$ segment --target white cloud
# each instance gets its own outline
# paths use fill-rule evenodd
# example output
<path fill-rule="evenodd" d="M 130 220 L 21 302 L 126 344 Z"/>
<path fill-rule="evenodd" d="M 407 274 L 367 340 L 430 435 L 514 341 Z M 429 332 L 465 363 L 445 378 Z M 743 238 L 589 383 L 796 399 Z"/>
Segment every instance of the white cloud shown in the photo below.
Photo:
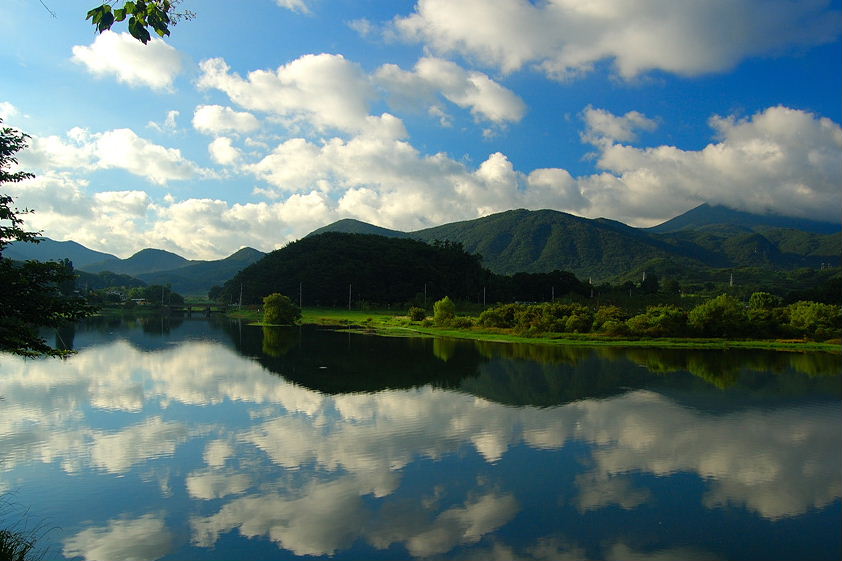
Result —
<path fill-rule="evenodd" d="M 185 158 L 179 149 L 169 148 L 155 144 L 139 136 L 131 129 L 117 129 L 99 133 L 91 133 L 85 129 L 73 128 L 62 138 L 54 135 L 45 137 L 33 136 L 28 149 L 20 153 L 19 159 L 22 166 L 39 172 L 66 169 L 74 169 L 88 171 L 113 168 L 122 169 L 160 185 L 172 180 L 185 180 L 204 173 L 195 163 Z"/>
<path fill-rule="evenodd" d="M 442 96 L 458 106 L 469 109 L 477 120 L 484 119 L 495 123 L 514 122 L 520 121 L 525 113 L 526 107 L 522 99 L 511 91 L 492 80 L 485 74 L 474 71 L 466 71 L 455 63 L 434 57 L 424 57 L 418 61 L 413 72 L 404 71 L 396 65 L 388 64 L 381 67 L 375 74 L 376 81 L 388 92 L 391 102 L 398 106 L 412 106 L 419 103 L 432 107 L 435 103 L 435 95 L 440 92 Z"/>
<path fill-rule="evenodd" d="M 222 165 L 231 165 L 237 162 L 241 158 L 241 153 L 233 144 L 232 140 L 227 137 L 218 137 L 211 142 L 208 148 L 211 156 L 214 161 Z"/>
<path fill-rule="evenodd" d="M 837 222 L 842 195 L 838 187 L 842 182 L 842 128 L 830 120 L 802 111 L 779 106 L 770 108 L 744 119 L 713 117 L 710 124 L 718 133 L 718 140 L 697 151 L 687 151 L 670 146 L 641 149 L 625 145 L 608 143 L 602 148 L 598 163 L 607 173 L 579 179 L 584 197 L 589 200 L 588 213 L 605 215 L 639 222 L 648 219 L 657 221 L 702 202 L 708 202 L 760 213 L 769 212 Z"/>
<path fill-rule="evenodd" d="M 538 67 L 553 78 L 564 79 L 590 70 L 600 61 L 611 60 L 620 75 L 627 79 L 655 69 L 683 75 L 694 75 L 727 70 L 750 56 L 779 53 L 787 49 L 822 44 L 839 37 L 838 13 L 830 9 L 825 1 L 795 3 L 783 0 L 733 0 L 722 2 L 677 2 L 673 0 L 644 0 L 632 3 L 621 0 L 586 2 L 575 0 L 549 0 L 539 3 L 516 0 L 469 0 L 458 2 L 443 0 L 419 0 L 412 15 L 395 18 L 393 25 L 396 33 L 410 40 L 423 42 L 439 53 L 456 52 L 509 73 L 530 64 Z"/>
<path fill-rule="evenodd" d="M 285 8 L 292 11 L 301 13 L 306 14 L 310 13 L 310 11 L 306 1 L 304 0 L 275 0 L 276 4 L 280 7 Z"/>
<path fill-rule="evenodd" d="M 374 24 L 369 20 L 365 18 L 360 18 L 347 22 L 348 27 L 357 32 L 360 36 L 364 38 L 369 36 L 374 33 L 376 28 Z"/>
<path fill-rule="evenodd" d="M 98 167 L 124 169 L 129 172 L 146 178 L 154 183 L 162 185 L 172 180 L 183 180 L 193 178 L 201 172 L 197 165 L 183 157 L 179 149 L 162 147 L 140 137 L 130 129 L 116 129 L 101 134 L 97 139 Z"/>
<path fill-rule="evenodd" d="M 0 118 L 5 120 L 9 118 L 18 114 L 19 112 L 15 106 L 9 102 L 4 101 L 0 103 Z"/>
<path fill-rule="evenodd" d="M 250 110 L 267 112 L 283 119 L 290 125 L 312 126 L 318 129 L 335 129 L 347 132 L 357 132 L 365 128 L 369 103 L 374 97 L 374 91 L 367 76 L 359 65 L 349 61 L 340 55 L 324 54 L 303 56 L 275 70 L 257 70 L 249 73 L 246 79 L 230 71 L 229 67 L 221 57 L 200 62 L 202 73 L 198 82 L 199 88 L 213 88 L 221 90 L 240 106 Z"/>
<path fill-rule="evenodd" d="M 160 247 L 193 258 L 221 258 L 246 245 L 269 251 L 339 218 L 351 217 L 396 229 L 413 230 L 516 208 L 550 208 L 590 217 L 606 216 L 642 226 L 660 222 L 705 201 L 740 209 L 837 221 L 842 199 L 842 127 L 828 119 L 787 107 L 772 107 L 745 118 L 715 117 L 710 120 L 717 139 L 698 151 L 669 146 L 639 148 L 628 144 L 639 130 L 652 130 L 656 121 L 633 110 L 621 116 L 589 106 L 582 113 L 586 127 L 582 137 L 595 145 L 598 173 L 576 177 L 560 167 L 521 171 L 502 153 L 492 153 L 475 167 L 442 153 L 425 156 L 409 143 L 403 121 L 391 115 L 361 115 L 355 135 L 312 141 L 302 138 L 287 139 L 256 161 L 226 137 L 216 138 L 209 148 L 214 160 L 236 173 L 252 174 L 257 181 L 250 191 L 271 201 L 235 204 L 222 200 L 172 197 L 159 202 L 144 192 L 132 191 L 95 198 L 79 174 L 109 167 L 124 169 L 158 184 L 208 175 L 178 151 L 148 142 L 127 128 L 97 134 L 74 128 L 64 136 L 32 137 L 31 148 L 21 153 L 22 167 L 40 173 L 38 178 L 14 185 L 16 203 L 39 210 L 27 218 L 27 225 L 57 239 L 71 238 L 90 247 L 126 255 L 145 247 Z M 246 138 L 244 146 L 264 152 L 260 144 Z"/>
<path fill-rule="evenodd" d="M 162 133 L 172 132 L 177 129 L 177 119 L 180 113 L 178 110 L 169 110 L 162 124 L 152 121 L 147 122 L 147 127 Z"/>
<path fill-rule="evenodd" d="M 593 108 L 590 104 L 583 112 L 583 118 L 587 127 L 582 134 L 583 141 L 596 145 L 610 144 L 614 142 L 632 142 L 637 140 L 637 130 L 652 131 L 657 128 L 657 122 L 636 111 L 630 111 L 622 116 L 617 116 L 605 110 Z"/>
<path fill-rule="evenodd" d="M 201 105 L 196 108 L 193 118 L 193 126 L 202 133 L 215 135 L 225 133 L 249 133 L 258 129 L 260 124 L 255 116 L 247 112 L 238 112 L 230 108 L 217 105 Z"/>
<path fill-rule="evenodd" d="M 145 46 L 127 33 L 116 33 L 105 31 L 97 37 L 90 46 L 74 46 L 72 61 L 83 65 L 93 74 L 102 76 L 109 75 L 115 76 L 118 81 L 133 86 L 146 86 L 156 90 L 172 90 L 174 80 L 182 70 L 182 58 L 176 49 L 155 37 Z"/>
<path fill-rule="evenodd" d="M 106 526 L 98 526 L 90 527 L 65 540 L 62 554 L 68 557 L 83 557 L 85 561 L 110 561 L 116 559 L 123 559 L 127 561 L 154 561 L 166 555 L 171 549 L 174 536 L 167 528 L 162 514 L 147 514 L 138 518 L 109 520 Z"/>

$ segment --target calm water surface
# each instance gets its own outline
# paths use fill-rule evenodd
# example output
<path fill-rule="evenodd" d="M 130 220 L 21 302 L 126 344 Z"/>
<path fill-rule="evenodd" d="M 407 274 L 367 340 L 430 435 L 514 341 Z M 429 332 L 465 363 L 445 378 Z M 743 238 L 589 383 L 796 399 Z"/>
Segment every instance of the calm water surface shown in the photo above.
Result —
<path fill-rule="evenodd" d="M 227 321 L 99 320 L 63 332 L 61 340 L 80 352 L 68 360 L 26 360 L 0 355 L 0 491 L 6 496 L 5 526 L 36 528 L 49 559 L 119 560 L 196 559 L 457 559 L 462 560 L 839 559 L 842 485 L 841 356 L 791 353 L 591 350 L 431 339 L 392 338 L 310 329 L 264 329 Z"/>

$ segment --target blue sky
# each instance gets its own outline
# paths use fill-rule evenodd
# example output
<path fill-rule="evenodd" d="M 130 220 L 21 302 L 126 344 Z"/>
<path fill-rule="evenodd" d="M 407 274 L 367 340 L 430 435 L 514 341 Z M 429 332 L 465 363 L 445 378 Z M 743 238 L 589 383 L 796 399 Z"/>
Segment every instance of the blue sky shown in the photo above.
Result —
<path fill-rule="evenodd" d="M 96 35 L 83 16 L 97 0 L 45 0 L 55 18 L 36 0 L 7 0 L 0 4 L 0 113 L 6 123 L 31 134 L 30 148 L 20 155 L 21 166 L 38 174 L 35 180 L 4 187 L 20 206 L 35 209 L 25 224 L 56 240 L 70 239 L 124 257 L 146 246 L 167 249 L 191 258 L 221 258 L 246 245 L 269 251 L 337 219 L 351 217 L 395 229 L 412 230 L 516 208 L 550 208 L 588 217 L 606 217 L 641 226 L 656 224 L 706 201 L 745 210 L 839 221 L 842 204 L 842 63 L 840 1 L 725 0 L 717 1 L 444 0 L 402 1 L 301 0 L 183 1 L 198 17 L 175 26 L 170 38 L 143 46 L 123 32 Z"/>

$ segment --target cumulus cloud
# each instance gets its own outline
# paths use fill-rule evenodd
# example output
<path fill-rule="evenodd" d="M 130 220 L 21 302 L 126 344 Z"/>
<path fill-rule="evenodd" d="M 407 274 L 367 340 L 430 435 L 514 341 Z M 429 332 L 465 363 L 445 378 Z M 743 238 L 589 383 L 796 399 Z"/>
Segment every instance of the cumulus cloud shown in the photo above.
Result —
<path fill-rule="evenodd" d="M 209 152 L 213 160 L 217 163 L 223 165 L 231 165 L 237 162 L 241 158 L 241 153 L 233 144 L 232 140 L 227 137 L 218 137 L 209 144 Z"/>
<path fill-rule="evenodd" d="M 417 105 L 434 106 L 437 93 L 462 108 L 468 108 L 477 120 L 487 120 L 495 123 L 516 122 L 521 120 L 527 107 L 522 99 L 514 93 L 480 72 L 465 70 L 453 62 L 433 57 L 425 57 L 419 60 L 412 72 L 406 71 L 393 64 L 383 65 L 375 74 L 376 82 L 386 90 L 391 103 L 399 107 Z"/>
<path fill-rule="evenodd" d="M 803 111 L 774 106 L 747 118 L 713 117 L 711 123 L 719 140 L 697 151 L 686 151 L 669 145 L 643 149 L 623 144 L 606 143 L 599 156 L 598 164 L 606 173 L 579 179 L 582 193 L 589 201 L 589 213 L 630 218 L 639 222 L 648 219 L 658 220 L 699 203 L 708 202 L 754 212 L 779 214 L 832 221 L 837 221 L 842 196 L 838 188 L 842 181 L 842 128 L 830 120 Z"/>
<path fill-rule="evenodd" d="M 94 201 L 86 182 L 75 177 L 73 172 L 119 167 L 158 184 L 210 174 L 175 150 L 149 142 L 126 128 L 98 134 L 75 128 L 63 136 L 33 137 L 31 148 L 21 153 L 21 164 L 39 173 L 38 178 L 14 185 L 19 204 L 38 209 L 26 222 L 56 239 L 71 238 L 97 249 L 129 254 L 143 247 L 160 247 L 193 258 L 221 258 L 246 245 L 269 251 L 339 218 L 351 217 L 391 228 L 409 231 L 516 208 L 561 210 L 588 217 L 606 216 L 644 227 L 657 223 L 704 202 L 750 211 L 837 221 L 842 199 L 842 128 L 833 121 L 804 111 L 777 106 L 746 117 L 716 116 L 710 119 L 714 139 L 699 151 L 671 146 L 637 147 L 632 144 L 638 132 L 654 129 L 657 121 L 634 110 L 618 116 L 599 108 L 585 107 L 583 141 L 594 144 L 597 173 L 575 177 L 562 167 L 520 171 L 506 155 L 496 151 L 475 166 L 442 153 L 426 155 L 410 144 L 404 122 L 392 115 L 360 115 L 354 134 L 313 141 L 299 136 L 282 141 L 270 150 L 247 138 L 244 145 L 265 155 L 256 158 L 240 149 L 229 136 L 220 136 L 208 146 L 213 161 L 257 179 L 251 193 L 269 201 L 233 204 L 223 200 L 170 197 L 162 201 L 132 191 L 132 205 L 118 205 L 115 198 Z"/>
<path fill-rule="evenodd" d="M 90 46 L 74 46 L 72 61 L 85 66 L 89 72 L 101 76 L 114 76 L 119 82 L 134 86 L 145 86 L 157 90 L 169 91 L 173 89 L 173 82 L 182 69 L 182 58 L 177 50 L 158 38 L 153 38 L 146 46 L 127 33 L 117 33 L 106 31 L 96 37 Z"/>
<path fill-rule="evenodd" d="M 669 0 L 645 0 L 631 4 L 623 0 L 608 0 L 596 3 L 571 0 L 550 0 L 538 3 L 509 0 L 451 2 L 447 0 L 419 0 L 413 14 L 393 20 L 393 32 L 408 40 L 422 42 L 440 53 L 456 52 L 509 73 L 531 64 L 555 79 L 565 79 L 590 70 L 600 61 L 610 60 L 623 78 L 631 78 L 650 70 L 660 70 L 688 76 L 727 70 L 748 57 L 827 43 L 839 36 L 838 13 L 830 9 L 827 2 L 795 3 L 783 0 L 737 0 L 726 2 L 676 2 Z"/>
<path fill-rule="evenodd" d="M 209 59 L 199 63 L 202 73 L 198 81 L 199 88 L 214 88 L 224 92 L 237 104 L 249 110 L 266 112 L 284 120 L 290 125 L 312 126 L 318 129 L 335 129 L 347 132 L 357 132 L 365 126 L 370 101 L 374 98 L 374 91 L 367 76 L 359 65 L 346 59 L 342 55 L 324 54 L 313 54 L 303 56 L 275 70 L 258 70 L 250 72 L 246 78 L 230 72 L 230 68 L 222 58 Z"/>
<path fill-rule="evenodd" d="M 225 133 L 249 133 L 258 129 L 260 124 L 257 118 L 249 112 L 237 112 L 231 108 L 217 105 L 201 105 L 196 108 L 193 118 L 193 126 L 202 133 L 215 135 Z"/>
<path fill-rule="evenodd" d="M 116 129 L 100 133 L 92 133 L 82 128 L 73 128 L 63 138 L 55 135 L 43 137 L 33 136 L 28 149 L 20 153 L 21 166 L 40 172 L 67 169 L 75 169 L 88 171 L 113 168 L 122 169 L 160 185 L 172 180 L 190 179 L 204 172 L 193 162 L 185 158 L 179 149 L 163 147 L 139 136 L 131 129 Z"/>
<path fill-rule="evenodd" d="M 617 116 L 603 109 L 596 109 L 589 105 L 582 113 L 586 127 L 581 136 L 583 141 L 596 145 L 610 144 L 616 142 L 633 142 L 637 140 L 637 130 L 652 131 L 657 128 L 657 122 L 636 111 L 630 111 L 622 116 Z"/>

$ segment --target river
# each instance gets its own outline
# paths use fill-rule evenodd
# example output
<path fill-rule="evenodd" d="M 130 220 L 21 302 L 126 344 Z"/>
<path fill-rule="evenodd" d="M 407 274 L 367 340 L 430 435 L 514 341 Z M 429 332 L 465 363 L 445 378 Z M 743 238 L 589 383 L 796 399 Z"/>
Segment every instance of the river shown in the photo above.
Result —
<path fill-rule="evenodd" d="M 309 327 L 264 329 L 229 320 L 95 319 L 60 332 L 57 342 L 79 351 L 68 359 L 27 360 L 0 354 L 0 517 L 5 527 L 32 532 L 47 559 L 121 560 L 346 559 L 634 560 L 638 559 L 839 560 L 842 517 L 842 356 L 818 353 L 598 349 L 379 336 Z"/>

